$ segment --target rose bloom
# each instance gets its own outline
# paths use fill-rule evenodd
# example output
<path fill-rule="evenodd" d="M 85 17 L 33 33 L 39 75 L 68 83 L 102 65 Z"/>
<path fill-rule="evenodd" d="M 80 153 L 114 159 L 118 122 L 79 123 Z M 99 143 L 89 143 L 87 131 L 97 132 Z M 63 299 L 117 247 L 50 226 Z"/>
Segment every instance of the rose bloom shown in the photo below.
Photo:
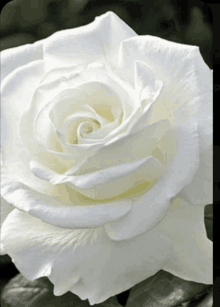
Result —
<path fill-rule="evenodd" d="M 204 221 L 204 206 L 212 202 L 212 72 L 203 60 L 198 47 L 175 43 L 149 35 L 139 36 L 112 12 L 107 12 L 86 26 L 60 31 L 45 39 L 32 44 L 6 50 L 1 53 L 2 72 L 1 121 L 1 181 L 2 209 L 2 253 L 8 253 L 19 270 L 29 281 L 46 275 L 54 285 L 54 294 L 58 296 L 70 291 L 93 305 L 101 302 L 132 287 L 162 269 L 186 280 L 207 284 L 212 284 L 212 242 L 207 238 Z"/>

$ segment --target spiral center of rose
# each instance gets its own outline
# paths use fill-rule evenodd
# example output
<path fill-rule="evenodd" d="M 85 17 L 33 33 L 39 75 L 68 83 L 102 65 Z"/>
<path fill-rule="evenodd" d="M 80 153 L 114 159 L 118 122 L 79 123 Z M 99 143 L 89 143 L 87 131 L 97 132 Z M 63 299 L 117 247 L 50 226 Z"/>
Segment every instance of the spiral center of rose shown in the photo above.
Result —
<path fill-rule="evenodd" d="M 83 126 L 81 133 L 83 135 L 84 134 L 88 134 L 92 132 L 93 130 L 93 128 L 91 124 L 85 123 Z"/>
<path fill-rule="evenodd" d="M 100 128 L 100 123 L 99 125 L 98 121 L 94 120 L 85 120 L 85 121 L 81 123 L 78 127 L 78 133 L 82 138 L 85 137 L 86 137 L 86 135 L 90 134 L 99 128 Z"/>

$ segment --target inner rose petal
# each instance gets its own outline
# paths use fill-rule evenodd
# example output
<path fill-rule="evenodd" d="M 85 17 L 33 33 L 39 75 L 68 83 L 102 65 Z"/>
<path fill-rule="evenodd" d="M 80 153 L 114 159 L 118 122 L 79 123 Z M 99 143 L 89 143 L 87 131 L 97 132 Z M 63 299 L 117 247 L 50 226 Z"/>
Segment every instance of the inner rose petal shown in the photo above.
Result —
<path fill-rule="evenodd" d="M 79 145 L 80 143 L 84 143 L 84 138 L 87 134 L 91 133 L 95 130 L 96 130 L 100 127 L 99 123 L 97 123 L 94 121 L 89 119 L 86 121 L 81 123 L 78 128 L 77 131 L 77 136 Z"/>
<path fill-rule="evenodd" d="M 65 138 L 66 143 L 73 144 L 78 144 L 79 142 L 79 138 L 81 138 L 81 133 L 78 134 L 77 132 L 79 127 L 82 123 L 87 123 L 85 122 L 92 124 L 93 122 L 96 123 L 96 126 L 93 126 L 92 130 L 97 129 L 100 127 L 100 123 L 98 122 L 96 118 L 92 118 L 91 116 L 94 116 L 90 113 L 88 113 L 78 112 L 78 113 L 68 116 L 64 121 L 62 126 L 60 130 L 60 132 Z"/>
<path fill-rule="evenodd" d="M 67 90 L 67 91 L 61 93 L 56 97 L 55 104 L 51 110 L 51 114 L 53 114 L 53 118 L 55 122 L 57 129 L 60 130 L 63 125 L 63 121 L 69 116 L 76 113 L 81 111 L 84 112 L 85 110 L 84 106 L 87 105 L 91 107 L 95 112 L 95 113 L 103 118 L 109 122 L 115 121 L 114 120 L 115 109 L 123 110 L 122 102 L 120 98 L 114 90 L 103 83 L 95 82 L 89 82 L 91 83 L 86 83 L 76 88 Z"/>
<path fill-rule="evenodd" d="M 125 192 L 142 183 L 145 183 L 149 188 L 149 183 L 159 178 L 165 171 L 166 169 L 154 156 L 150 156 L 143 159 L 138 160 L 131 163 L 127 163 L 103 169 L 103 170 L 80 176 L 71 176 L 61 175 L 45 167 L 39 163 L 32 161 L 30 166 L 34 174 L 44 180 L 49 181 L 54 185 L 65 184 L 87 197 L 101 200 L 113 198 Z"/>
<path fill-rule="evenodd" d="M 84 111 L 86 107 L 101 124 L 100 129 L 114 121 L 114 125 L 110 125 L 101 132 L 98 137 L 94 137 L 94 139 L 103 141 L 106 136 L 105 131 L 109 134 L 111 133 L 110 129 L 117 129 L 130 115 L 137 106 L 134 97 L 134 93 L 133 89 L 125 84 L 111 72 L 111 74 L 105 67 L 101 69 L 88 67 L 78 69 L 65 71 L 64 75 L 59 71 L 60 78 L 50 78 L 39 86 L 34 95 L 31 103 L 27 112 L 27 117 L 30 117 L 32 123 L 31 127 L 33 138 L 47 150 L 69 153 L 76 152 L 74 147 L 72 151 L 72 144 L 68 144 L 59 129 L 66 117 L 81 110 Z M 86 144 L 93 144 L 92 137 L 92 133 L 86 142 Z M 54 134 L 50 141 L 50 133 Z M 50 127 L 50 129 L 45 129 L 45 127 Z M 51 115 L 53 112 L 53 119 Z"/>
<path fill-rule="evenodd" d="M 85 139 L 84 137 L 84 144 L 85 142 L 88 144 L 94 143 L 96 141 L 103 141 L 107 142 L 110 136 L 110 133 L 117 128 L 120 124 L 122 120 L 122 114 L 120 113 L 113 123 L 112 122 L 102 127 L 101 127 L 95 131 L 94 130 L 91 134 L 87 134 L 86 137 Z"/>
<path fill-rule="evenodd" d="M 65 138 L 65 143 L 70 144 L 82 144 L 85 136 L 78 128 L 82 126 L 82 122 L 89 122 L 94 127 L 92 131 L 96 131 L 100 128 L 104 129 L 102 132 L 99 137 L 105 138 L 104 132 L 111 133 L 110 129 L 116 129 L 121 122 L 124 112 L 122 103 L 116 92 L 104 84 L 96 82 L 84 84 L 81 86 L 62 93 L 56 97 L 56 102 L 54 107 L 50 111 L 49 115 L 55 126 L 58 132 L 58 136 L 63 135 Z M 90 141 L 85 143 L 90 143 L 94 141 Z M 113 126 L 109 124 L 114 123 Z M 105 129 L 106 125 L 109 127 Z"/>

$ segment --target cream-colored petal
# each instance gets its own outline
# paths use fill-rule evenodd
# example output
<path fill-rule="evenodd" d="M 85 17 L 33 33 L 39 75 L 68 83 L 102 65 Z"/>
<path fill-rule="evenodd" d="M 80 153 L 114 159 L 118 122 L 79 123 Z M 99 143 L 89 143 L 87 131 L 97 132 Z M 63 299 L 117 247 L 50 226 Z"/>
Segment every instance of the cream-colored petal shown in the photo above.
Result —
<path fill-rule="evenodd" d="M 39 218 L 43 221 L 50 224 L 65 228 L 94 228 L 119 218 L 128 213 L 131 209 L 131 202 L 122 200 L 118 200 L 117 202 L 95 202 L 88 198 L 82 196 L 82 195 L 71 189 L 66 188 L 62 185 L 60 185 L 56 195 L 47 195 L 33 190 L 22 184 L 12 180 L 2 182 L 1 193 L 5 200 L 20 210 L 27 212 L 32 215 Z"/>
<path fill-rule="evenodd" d="M 95 121 L 90 119 L 89 121 L 83 122 L 78 126 L 77 131 L 77 135 L 78 143 L 81 144 L 87 143 L 92 144 L 90 143 L 94 144 L 94 142 L 88 142 L 84 141 L 85 137 L 88 133 L 90 131 L 92 132 L 97 130 L 100 126 L 100 124 Z"/>
<path fill-rule="evenodd" d="M 109 137 L 120 135 L 127 135 L 130 133 L 134 133 L 142 129 L 150 124 L 150 119 L 152 115 L 153 111 L 152 111 L 158 103 L 163 86 L 163 82 L 156 79 L 154 74 L 144 63 L 139 61 L 135 61 L 133 68 L 132 66 L 134 77 L 134 94 L 133 98 L 135 107 L 132 113 L 130 113 L 130 116 L 125 119 L 119 127 L 110 133 Z M 170 119 L 164 117 L 167 121 Z M 129 88 L 127 82 L 127 88 Z M 152 121 L 156 123 L 156 120 Z M 155 116 L 156 119 L 156 113 Z"/>
<path fill-rule="evenodd" d="M 83 111 L 85 105 L 88 105 L 93 108 L 96 113 L 110 121 L 114 121 L 114 109 L 122 111 L 123 109 L 123 118 L 127 118 L 132 112 L 135 106 L 133 106 L 132 97 L 121 85 L 104 73 L 84 71 L 80 76 L 64 81 L 57 82 L 50 85 L 50 88 L 43 85 L 46 92 L 39 103 L 35 103 L 37 108 L 43 113 L 45 108 L 53 112 L 57 129 L 60 130 L 63 122 L 66 117 L 77 112 Z M 52 102 L 49 105 L 48 102 Z"/>
<path fill-rule="evenodd" d="M 49 137 L 48 133 L 44 133 L 46 127 L 52 125 L 49 118 L 52 110 L 53 110 L 55 125 L 57 129 L 57 138 L 62 139 L 62 135 L 59 131 L 65 118 L 71 114 L 80 111 L 82 103 L 86 105 L 87 103 L 100 115 L 108 118 L 110 114 L 113 122 L 115 112 L 114 108 L 121 110 L 123 107 L 123 117 L 127 116 L 130 112 L 133 106 L 128 103 L 132 98 L 123 87 L 109 77 L 107 73 L 100 72 L 91 70 L 93 71 L 83 71 L 81 75 L 74 71 L 69 77 L 62 77 L 50 83 L 47 83 L 39 87 L 36 92 L 32 103 L 28 111 L 28 117 L 30 117 L 34 124 L 33 125 L 34 129 L 33 134 L 36 138 L 43 146 L 47 147 Z M 75 148 L 66 144 L 65 145 L 66 149 L 75 155 Z M 54 134 L 54 144 L 57 144 L 57 149 L 59 144 L 58 139 L 56 143 Z M 103 99 L 105 99 L 107 103 L 103 104 Z M 46 131 L 50 131 L 49 127 Z"/>
<path fill-rule="evenodd" d="M 18 68 L 22 66 L 24 66 L 34 61 L 42 60 L 43 58 L 43 46 L 44 40 L 40 40 L 32 44 L 27 44 L 25 45 L 12 48 L 1 51 L 1 82 L 12 72 Z"/>
<path fill-rule="evenodd" d="M 199 82 L 204 92 L 203 99 L 198 100 L 198 109 L 197 114 L 199 129 L 200 156 L 200 162 L 199 167 L 191 183 L 183 189 L 182 194 L 183 198 L 188 200 L 190 204 L 200 205 L 204 205 L 213 203 L 213 102 L 213 84 L 212 79 L 213 75 L 213 71 L 209 70 L 209 68 L 205 67 L 204 63 L 201 63 L 202 59 L 201 60 L 199 56 L 197 60 L 201 68 L 203 68 L 202 73 L 199 74 L 200 79 Z"/>
<path fill-rule="evenodd" d="M 191 64 L 196 63 L 196 57 L 201 57 L 198 47 L 176 43 L 155 36 L 145 35 L 143 36 L 138 36 L 127 39 L 121 42 L 118 55 L 118 64 L 120 71 L 122 77 L 133 84 L 135 83 L 135 76 L 131 69 L 136 61 L 143 62 L 149 69 L 155 73 L 155 77 L 162 81 L 166 86 L 171 84 L 178 77 L 180 78 L 190 73 L 195 67 L 193 67 L 189 70 Z M 203 60 L 204 64 L 207 66 Z"/>
<path fill-rule="evenodd" d="M 1 87 L 1 125 L 3 130 L 2 135 L 3 139 L 2 140 L 4 146 L 5 138 L 8 139 L 8 135 L 5 133 L 10 133 L 12 128 L 18 130 L 19 121 L 22 115 L 30 105 L 33 96 L 38 84 L 43 76 L 44 72 L 44 64 L 42 60 L 38 60 L 30 63 L 24 66 L 20 67 L 15 70 L 2 82 Z"/>
<path fill-rule="evenodd" d="M 52 151 L 64 153 L 68 154 L 68 152 L 66 148 L 62 142 L 57 135 L 56 130 L 54 126 L 52 121 L 46 117 L 46 120 L 44 120 L 42 129 L 43 131 L 41 142 L 38 141 L 34 135 L 34 128 L 33 121 L 28 110 L 22 116 L 20 121 L 19 128 L 19 132 L 20 138 L 26 151 L 32 155 L 38 154 L 40 152 L 45 151 L 45 147 Z"/>
<path fill-rule="evenodd" d="M 4 220 L 6 219 L 10 212 L 14 210 L 14 207 L 7 202 L 1 197 L 0 200 L 0 254 L 3 255 L 7 254 L 7 252 L 5 251 L 2 243 L 1 234 L 2 231 L 1 231 Z"/>
<path fill-rule="evenodd" d="M 1 149 L 3 162 L 9 173 L 18 180 L 38 190 L 48 193 L 51 187 L 52 186 L 47 184 L 42 185 L 42 180 L 33 175 L 29 167 L 30 153 L 26 151 L 22 138 L 26 136 L 20 132 L 20 121 L 23 114 L 27 108 L 28 108 L 35 90 L 44 73 L 44 66 L 42 60 L 34 61 L 17 69 L 8 76 L 2 85 L 1 108 Z M 36 144 L 35 141 L 31 145 Z M 51 190 L 54 190 L 53 186 Z"/>
<path fill-rule="evenodd" d="M 205 76 L 210 74 L 209 69 L 202 58 L 198 47 L 181 44 L 177 44 L 157 37 L 149 36 L 139 36 L 122 41 L 118 57 L 118 68 L 121 78 L 133 84 L 135 76 L 133 73 L 132 68 L 137 61 L 143 62 L 154 73 L 157 78 L 163 82 L 163 89 L 157 101 L 152 108 L 148 118 L 148 123 L 152 123 L 161 119 L 169 119 L 172 124 L 183 124 L 195 122 L 198 124 L 197 107 L 200 103 L 205 104 L 206 91 L 209 86 L 204 86 L 204 82 L 201 82 L 201 75 Z M 210 84 L 210 80 L 207 82 Z"/>
<path fill-rule="evenodd" d="M 107 13 L 95 18 L 93 22 L 85 26 L 77 28 L 60 31 L 54 34 L 47 39 L 44 45 L 44 58 L 47 72 L 55 67 L 69 66 L 75 64 L 84 64 L 96 61 L 108 61 L 117 54 L 119 45 L 121 41 L 133 36 L 138 36 L 135 32 L 120 19 L 117 15 L 112 12 L 107 12 Z"/>
<path fill-rule="evenodd" d="M 124 240 L 141 234 L 155 226 L 165 217 L 171 198 L 181 191 L 183 187 L 191 181 L 198 167 L 199 159 L 198 134 L 197 127 L 198 126 L 191 127 L 191 134 L 183 127 L 168 131 L 161 140 L 161 154 L 166 159 L 169 166 L 165 174 L 158 179 L 146 192 L 144 191 L 138 195 L 130 197 L 133 205 L 130 213 L 122 218 L 105 225 L 106 230 L 110 238 L 114 240 Z"/>
<path fill-rule="evenodd" d="M 34 174 L 40 178 L 48 181 L 55 185 L 66 184 L 75 190 L 81 193 L 85 196 L 94 199 L 101 199 L 106 200 L 117 196 L 133 188 L 139 184 L 144 182 L 153 181 L 159 178 L 165 172 L 165 168 L 153 155 L 145 158 L 128 163 L 123 163 L 123 164 L 111 167 L 95 172 L 79 176 L 72 176 L 60 175 L 53 171 L 34 161 L 31 162 L 30 166 Z"/>
<path fill-rule="evenodd" d="M 31 102 L 32 97 L 37 86 L 44 73 L 44 65 L 42 60 L 31 62 L 25 66 L 20 67 L 11 73 L 4 81 L 2 85 L 1 92 L 1 143 L 2 149 L 4 153 L 3 159 L 5 160 L 5 164 L 11 164 L 14 155 L 19 155 L 24 150 L 23 145 L 20 139 L 22 137 L 26 137 L 19 133 L 21 132 L 19 126 L 21 118 L 25 111 L 29 106 Z"/>
<path fill-rule="evenodd" d="M 178 198 L 174 199 L 165 218 L 157 227 L 166 235 L 171 239 L 172 245 L 172 255 L 163 269 L 183 279 L 200 283 L 211 284 L 213 283 L 213 278 L 212 274 L 213 270 L 212 255 L 212 242 L 207 237 L 204 220 L 204 206 L 193 206 L 182 199 Z"/>
<path fill-rule="evenodd" d="M 157 92 L 157 82 L 160 80 L 157 80 L 154 72 L 150 69 L 147 66 L 144 62 L 139 61 L 135 61 L 134 64 L 134 78 L 135 90 L 138 97 L 141 101 L 145 99 L 149 102 L 150 102 L 155 99 L 155 95 Z M 159 78 L 159 76 L 156 77 Z"/>
<path fill-rule="evenodd" d="M 89 157 L 79 170 L 81 175 L 104 169 L 108 167 L 117 166 L 124 163 L 130 163 L 133 161 L 152 155 L 153 151 L 156 147 L 160 139 L 169 129 L 169 122 L 165 120 L 156 123 L 148 126 L 135 133 L 127 134 L 114 138 L 106 144 L 100 148 L 94 156 Z"/>
<path fill-rule="evenodd" d="M 203 205 L 212 204 L 213 202 L 213 148 L 211 145 L 210 148 L 204 153 L 200 153 L 199 161 L 199 167 L 195 175 L 192 180 L 181 192 L 182 197 L 187 200 L 190 204 L 195 205 Z"/>
<path fill-rule="evenodd" d="M 77 173 L 90 156 L 94 155 L 104 144 L 100 142 L 93 144 L 74 144 L 66 145 L 70 153 L 56 152 L 50 150 L 38 152 L 38 153 L 31 157 L 31 160 L 39 162 L 46 167 L 60 174 L 64 174 L 68 175 Z"/>
<path fill-rule="evenodd" d="M 171 243 L 163 234 L 155 228 L 141 236 L 133 239 L 121 242 L 114 242 L 109 239 L 102 227 L 91 229 L 63 229 L 45 223 L 33 217 L 26 213 L 15 210 L 8 217 L 3 226 L 3 240 L 5 248 L 22 274 L 28 279 L 33 280 L 42 276 L 47 276 L 55 284 L 54 291 L 54 295 L 61 295 L 69 291 L 73 292 L 82 299 L 89 299 L 90 305 L 100 303 L 112 296 L 120 293 L 132 287 L 136 284 L 153 275 L 158 271 L 163 268 L 167 261 L 171 251 Z"/>
<path fill-rule="evenodd" d="M 120 116 L 117 118 L 112 122 L 110 122 L 110 123 L 100 127 L 92 132 L 91 134 L 88 134 L 84 137 L 83 142 L 85 144 L 93 144 L 97 142 L 107 142 L 107 141 L 109 138 L 109 134 L 120 125 L 121 121 L 121 116 Z"/>

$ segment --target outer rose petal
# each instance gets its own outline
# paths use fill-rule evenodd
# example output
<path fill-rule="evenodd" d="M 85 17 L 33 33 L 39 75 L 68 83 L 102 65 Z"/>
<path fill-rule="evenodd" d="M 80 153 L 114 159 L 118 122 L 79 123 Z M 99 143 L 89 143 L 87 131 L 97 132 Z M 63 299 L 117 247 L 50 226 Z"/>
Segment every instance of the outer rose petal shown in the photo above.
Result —
<path fill-rule="evenodd" d="M 181 192 L 181 196 L 189 202 L 190 204 L 195 205 L 203 205 L 212 204 L 213 202 L 213 148 L 211 144 L 210 147 L 206 152 L 202 153 L 200 153 L 200 158 L 199 167 L 191 183 L 184 188 Z"/>
<path fill-rule="evenodd" d="M 40 40 L 32 44 L 28 44 L 14 48 L 12 48 L 5 50 L 1 52 L 1 81 L 5 79 L 8 75 L 16 69 L 29 63 L 35 61 L 44 59 L 43 58 L 43 46 L 44 40 Z"/>
<path fill-rule="evenodd" d="M 133 73 L 133 67 L 137 61 L 141 61 L 162 81 L 164 85 L 157 102 L 152 109 L 151 115 L 148 118 L 148 124 L 155 122 L 161 119 L 169 119 L 172 124 L 184 124 L 198 121 L 197 112 L 197 106 L 207 103 L 207 85 L 205 88 L 201 82 L 200 74 L 204 75 L 210 72 L 210 70 L 202 59 L 198 47 L 174 43 L 157 37 L 147 36 L 138 36 L 126 40 L 122 42 L 119 50 L 116 74 L 119 74 L 122 79 L 132 84 L 135 84 L 135 76 Z M 201 58 L 201 61 L 196 59 Z M 210 77 L 208 78 L 210 84 Z"/>
<path fill-rule="evenodd" d="M 159 141 L 165 134 L 170 128 L 168 120 L 164 120 L 145 127 L 133 133 L 125 133 L 116 137 L 110 141 L 98 151 L 96 155 L 89 157 L 85 163 L 79 170 L 81 175 L 104 169 L 108 167 L 116 166 L 125 163 L 130 163 L 141 158 L 150 156 L 153 152 Z"/>
<path fill-rule="evenodd" d="M 133 65 L 138 61 L 142 61 L 146 65 L 162 80 L 164 86 L 156 104 L 151 108 L 151 114 L 148 114 L 147 123 L 152 123 L 160 119 L 169 119 L 171 123 L 177 124 L 195 122 L 198 124 L 199 134 L 200 158 L 199 168 L 193 180 L 183 191 L 183 197 L 187 199 L 193 204 L 202 204 L 212 203 L 212 154 L 212 91 L 212 72 L 203 60 L 198 47 L 179 44 L 155 37 L 149 36 L 139 36 L 122 41 L 118 57 L 118 68 L 116 73 L 120 74 L 121 78 L 128 81 L 132 84 L 136 81 L 132 69 Z"/>
<path fill-rule="evenodd" d="M 58 32 L 49 37 L 45 42 L 44 47 L 44 58 L 47 71 L 59 67 L 68 66 L 76 64 L 83 64 L 96 61 L 108 61 L 117 54 L 120 42 L 126 39 L 137 35 L 134 31 L 121 20 L 117 15 L 112 12 L 107 12 L 107 13 L 95 18 L 93 22 L 88 25 L 73 29 L 61 31 Z"/>
<path fill-rule="evenodd" d="M 158 159 L 151 155 L 143 159 L 137 160 L 130 163 L 124 163 L 117 166 L 106 168 L 100 171 L 90 173 L 85 175 L 77 176 L 72 176 L 60 175 L 54 172 L 40 164 L 33 161 L 30 166 L 34 174 L 39 177 L 50 182 L 55 185 L 60 184 L 66 184 L 75 190 L 81 193 L 85 196 L 95 199 L 101 199 L 106 200 L 121 194 L 127 191 L 142 182 L 152 181 L 157 179 L 165 173 L 165 168 Z"/>
<path fill-rule="evenodd" d="M 204 206 L 192 206 L 185 201 L 177 197 L 173 202 L 169 209 L 168 213 L 163 221 L 157 227 L 172 240 L 172 255 L 163 269 L 183 279 L 190 280 L 196 282 L 209 284 L 213 284 L 212 267 L 212 242 L 207 237 L 204 220 Z"/>
<path fill-rule="evenodd" d="M 192 204 L 200 205 L 204 205 L 213 203 L 213 107 L 212 103 L 213 87 L 213 83 L 211 82 L 212 76 L 212 71 L 204 68 L 204 62 L 200 64 L 203 68 L 204 73 L 200 73 L 200 82 L 201 86 L 205 89 L 206 93 L 204 96 L 204 100 L 198 104 L 198 117 L 199 131 L 200 153 L 200 162 L 199 167 L 191 183 L 183 189 L 182 194 L 184 199 L 186 199 Z M 198 61 L 202 60 L 199 56 Z"/>
<path fill-rule="evenodd" d="M 27 279 L 33 280 L 43 276 L 48 276 L 55 286 L 54 291 L 54 295 L 61 295 L 69 291 L 75 293 L 82 299 L 88 299 L 91 305 L 102 302 L 112 296 L 128 289 L 162 269 L 170 255 L 171 247 L 170 241 L 159 231 L 155 228 L 141 236 L 124 242 L 113 242 L 107 236 L 103 228 L 87 229 L 63 229 L 47 224 L 20 211 L 14 210 L 8 217 L 4 223 L 3 228 L 3 240 L 5 248 L 12 258 L 18 268 Z"/>
<path fill-rule="evenodd" d="M 146 192 L 135 197 L 131 197 L 133 205 L 131 212 L 127 215 L 115 221 L 109 223 L 105 225 L 106 230 L 110 238 L 114 240 L 121 240 L 128 239 L 141 234 L 153 227 L 164 218 L 170 203 L 170 199 L 180 192 L 184 186 L 191 181 L 197 169 L 199 161 L 198 158 L 199 154 L 197 125 L 193 125 L 189 134 L 185 127 L 179 128 L 172 135 L 170 130 L 161 140 L 161 150 L 165 160 L 167 158 L 169 166 L 165 174 L 159 178 L 157 182 Z"/>
<path fill-rule="evenodd" d="M 127 200 L 118 200 L 114 202 L 96 202 L 84 197 L 72 189 L 66 189 L 64 185 L 60 185 L 58 191 L 60 194 L 53 196 L 42 194 L 27 187 L 17 182 L 13 182 L 12 178 L 8 183 L 5 179 L 3 183 L 2 182 L 1 193 L 5 200 L 17 208 L 39 218 L 46 223 L 65 228 L 92 228 L 100 226 L 111 221 L 119 218 L 128 213 L 131 209 L 131 201 Z"/>
<path fill-rule="evenodd" d="M 0 200 L 0 211 L 1 209 L 0 218 L 0 254 L 2 255 L 7 254 L 3 247 L 1 237 L 1 229 L 4 221 L 9 214 L 10 212 L 14 210 L 14 207 L 8 203 L 1 197 Z"/>
<path fill-rule="evenodd" d="M 43 181 L 32 174 L 29 167 L 29 163 L 30 155 L 25 150 L 19 136 L 19 121 L 26 108 L 28 107 L 36 88 L 44 73 L 44 65 L 42 60 L 31 62 L 25 66 L 19 67 L 8 76 L 2 83 L 1 102 L 1 149 L 3 157 L 3 161 L 5 165 L 15 178 L 38 190 L 50 193 L 54 188 L 47 183 L 42 184 Z"/>

